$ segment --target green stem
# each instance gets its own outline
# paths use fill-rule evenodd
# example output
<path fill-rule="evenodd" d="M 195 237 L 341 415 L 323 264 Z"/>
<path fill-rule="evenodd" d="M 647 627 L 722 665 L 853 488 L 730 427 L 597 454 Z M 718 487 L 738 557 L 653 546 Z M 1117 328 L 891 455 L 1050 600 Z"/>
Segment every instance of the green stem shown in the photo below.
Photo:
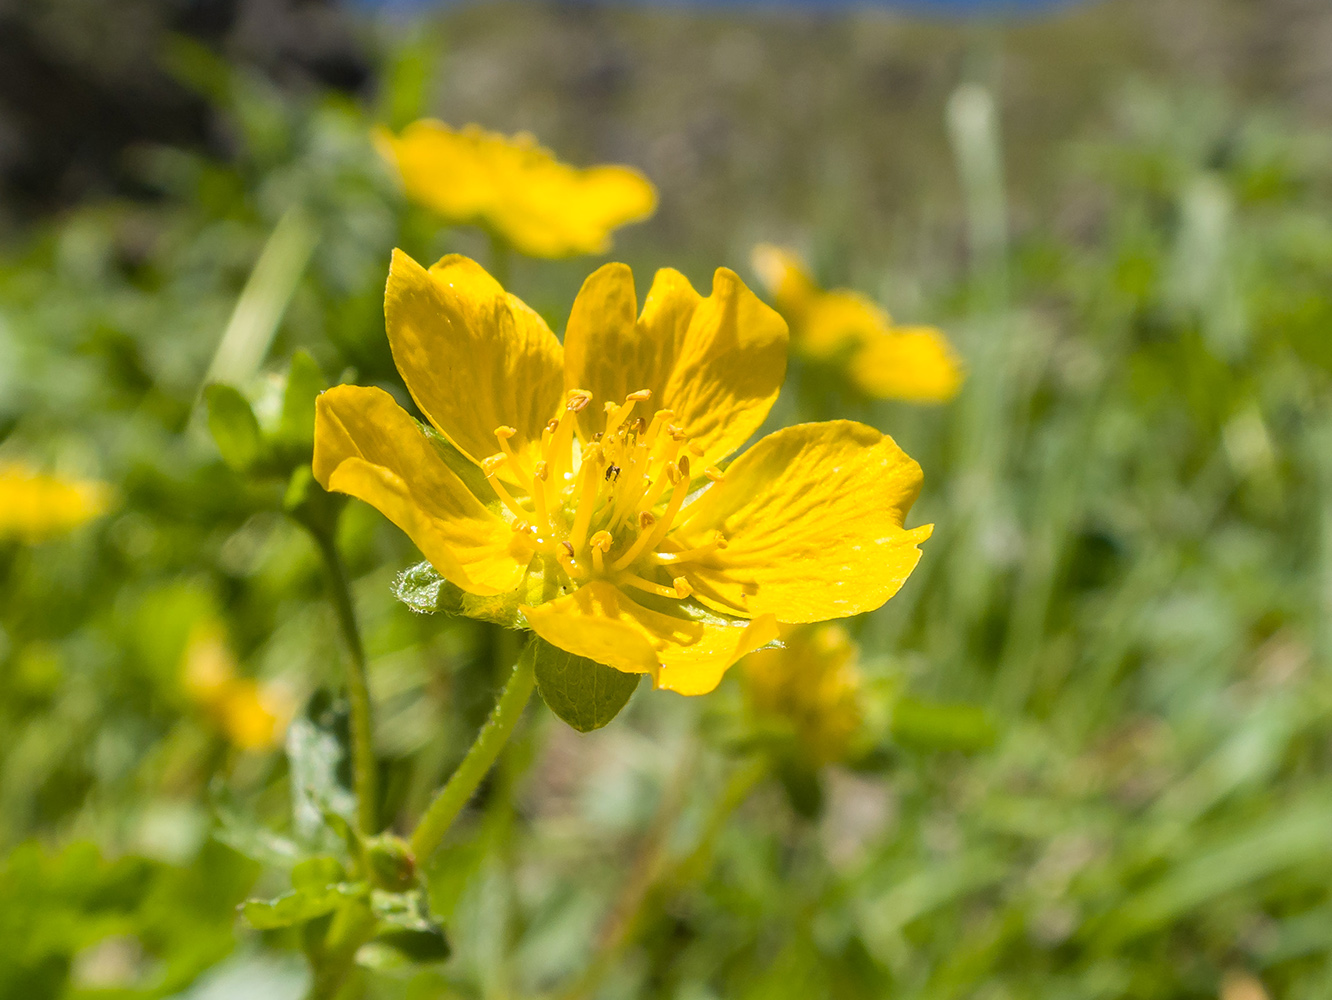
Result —
<path fill-rule="evenodd" d="M 332 600 L 350 656 L 347 680 L 350 704 L 354 788 L 358 805 L 358 824 L 362 833 L 369 835 L 377 832 L 376 760 L 374 755 L 371 705 L 368 687 L 366 659 L 346 573 L 331 532 L 312 528 L 312 532 L 323 557 L 330 579 Z"/>
<path fill-rule="evenodd" d="M 472 796 L 512 734 L 535 687 L 535 644 L 530 642 L 520 655 L 508 681 L 488 719 L 461 763 L 426 811 L 411 838 L 411 849 L 422 865 L 440 844 L 453 822 Z"/>
<path fill-rule="evenodd" d="M 318 961 L 312 960 L 312 979 L 306 1000 L 335 1000 L 354 966 L 356 953 L 372 934 L 375 926 L 375 917 L 363 904 L 340 911 L 335 917 L 327 938 L 326 949 Z"/>

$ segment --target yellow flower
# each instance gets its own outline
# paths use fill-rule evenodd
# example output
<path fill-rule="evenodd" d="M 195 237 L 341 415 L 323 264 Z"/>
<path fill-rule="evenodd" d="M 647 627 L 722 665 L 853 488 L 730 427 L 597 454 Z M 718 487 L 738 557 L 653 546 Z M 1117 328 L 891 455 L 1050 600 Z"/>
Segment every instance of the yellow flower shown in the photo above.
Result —
<path fill-rule="evenodd" d="M 399 137 L 382 128 L 374 136 L 383 155 L 398 169 L 407 196 L 454 223 L 473 223 L 489 228 L 523 254 L 546 259 L 608 251 L 612 229 L 649 217 L 656 210 L 656 189 L 640 172 L 625 166 L 603 165 L 580 169 L 559 161 L 527 132 L 508 137 L 470 125 L 458 132 L 437 120 L 420 120 L 406 127 Z"/>
<path fill-rule="evenodd" d="M 758 715 L 779 719 L 790 726 L 817 766 L 846 758 L 862 723 L 861 704 L 861 679 L 856 664 L 858 649 L 845 630 L 835 623 L 795 629 L 783 629 L 784 647 L 759 650 L 743 659 L 741 666 L 747 700 Z"/>
<path fill-rule="evenodd" d="M 207 622 L 194 627 L 186 646 L 183 669 L 185 691 L 232 744 L 244 750 L 266 750 L 280 746 L 296 706 L 291 696 L 280 684 L 262 684 L 250 678 L 237 676 L 235 658 L 220 628 L 216 623 Z"/>
<path fill-rule="evenodd" d="M 63 534 L 105 513 L 109 505 L 110 491 L 106 484 L 94 481 L 72 480 L 38 473 L 22 463 L 0 463 L 0 540 L 13 539 L 26 542 L 37 542 Z"/>
<path fill-rule="evenodd" d="M 393 357 L 409 391 L 437 433 L 422 429 L 384 390 L 343 385 L 317 399 L 314 475 L 324 487 L 370 502 L 408 534 L 440 574 L 463 593 L 477 617 L 509 601 L 528 627 L 553 645 L 626 672 L 650 673 L 659 687 L 691 694 L 709 692 L 736 659 L 775 640 L 778 622 L 812 622 L 857 614 L 889 600 L 914 568 L 931 527 L 902 527 L 921 484 L 921 469 L 889 437 L 850 420 L 800 425 L 769 434 L 721 471 L 720 464 L 761 426 L 785 375 L 787 326 L 729 270 L 719 269 L 705 299 L 676 270 L 659 270 L 639 315 L 630 268 L 608 263 L 587 278 L 572 308 L 563 345 L 537 315 L 470 259 L 448 256 L 429 270 L 395 251 L 386 293 L 386 321 Z"/>
<path fill-rule="evenodd" d="M 797 350 L 816 361 L 845 360 L 849 378 L 863 393 L 876 398 L 899 399 L 919 403 L 944 403 L 955 396 L 963 379 L 962 365 L 942 331 L 928 326 L 896 326 L 887 312 L 860 293 L 844 289 L 825 291 L 818 287 L 797 257 L 787 250 L 764 244 L 754 248 L 752 265 L 774 297 L 778 308 L 791 324 Z"/>

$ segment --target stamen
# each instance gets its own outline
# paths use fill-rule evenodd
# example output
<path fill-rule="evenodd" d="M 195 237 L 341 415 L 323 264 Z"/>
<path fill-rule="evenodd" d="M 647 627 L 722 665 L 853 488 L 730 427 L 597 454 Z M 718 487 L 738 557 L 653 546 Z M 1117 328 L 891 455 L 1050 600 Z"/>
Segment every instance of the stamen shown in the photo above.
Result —
<path fill-rule="evenodd" d="M 583 575 L 575 560 L 573 548 L 567 540 L 555 547 L 555 555 L 557 562 L 566 574 L 572 579 Z"/>
<path fill-rule="evenodd" d="M 693 591 L 689 590 L 687 594 L 681 594 L 677 587 L 669 587 L 652 582 L 633 574 L 623 574 L 617 578 L 619 582 L 662 597 L 681 599 Z M 684 583 L 682 577 L 679 582 Z M 686 589 L 689 584 L 685 583 Z"/>
<path fill-rule="evenodd" d="M 656 552 L 649 557 L 656 564 L 667 565 L 676 564 L 705 557 L 728 547 L 728 542 L 720 531 L 716 531 L 712 541 L 693 548 L 670 553 Z"/>
<path fill-rule="evenodd" d="M 535 516 L 538 524 L 548 530 L 553 527 L 550 520 L 546 487 L 549 471 L 549 467 L 547 461 L 537 461 L 534 470 L 535 478 L 534 487 L 531 493 L 535 509 Z"/>
<path fill-rule="evenodd" d="M 682 600 L 691 596 L 693 592 L 692 587 L 684 577 L 676 577 L 672 579 L 676 596 Z"/>
<path fill-rule="evenodd" d="M 661 409 L 656 412 L 644 438 L 650 449 L 653 446 L 663 426 L 674 416 L 674 412 L 669 409 Z"/>
<path fill-rule="evenodd" d="M 579 482 L 576 512 L 569 538 L 575 549 L 581 549 L 588 530 L 601 484 L 600 468 L 604 458 L 600 444 L 593 443 L 583 454 L 579 472 Z"/>
<path fill-rule="evenodd" d="M 680 441 L 673 438 L 660 454 L 661 461 L 660 471 L 651 487 L 639 505 L 648 509 L 654 508 L 660 501 L 668 486 L 672 485 L 666 471 L 676 458 L 680 447 Z"/>
<path fill-rule="evenodd" d="M 499 442 L 503 454 L 509 463 L 509 468 L 520 485 L 526 490 L 531 491 L 531 477 L 526 473 L 509 443 L 510 438 L 517 434 L 517 429 L 509 426 L 502 426 L 495 429 L 494 433 Z"/>
<path fill-rule="evenodd" d="M 636 402 L 649 400 L 651 396 L 651 390 L 643 389 L 628 394 L 624 403 L 612 408 L 610 403 L 606 406 L 608 415 L 605 431 L 606 437 L 612 437 L 620 428 L 622 424 L 632 410 Z"/>
<path fill-rule="evenodd" d="M 620 571 L 627 567 L 643 552 L 653 550 L 669 530 L 673 522 L 689 492 L 689 462 L 687 456 L 682 456 L 678 464 L 672 463 L 667 466 L 667 475 L 674 484 L 674 491 L 661 519 L 649 528 L 641 532 L 633 544 L 613 563 L 613 570 Z"/>
<path fill-rule="evenodd" d="M 715 483 L 722 482 L 725 477 L 723 472 L 714 466 L 710 466 L 705 469 L 705 474 L 709 480 Z"/>
<path fill-rule="evenodd" d="M 601 575 L 605 571 L 603 554 L 608 551 L 613 543 L 613 537 L 610 533 L 603 530 L 594 534 L 589 542 L 592 552 L 594 568 L 597 573 Z"/>
<path fill-rule="evenodd" d="M 488 481 L 506 507 L 520 520 L 529 514 L 517 503 L 497 476 L 497 471 L 506 461 L 506 457 L 502 455 L 494 455 L 482 461 L 482 469 Z"/>

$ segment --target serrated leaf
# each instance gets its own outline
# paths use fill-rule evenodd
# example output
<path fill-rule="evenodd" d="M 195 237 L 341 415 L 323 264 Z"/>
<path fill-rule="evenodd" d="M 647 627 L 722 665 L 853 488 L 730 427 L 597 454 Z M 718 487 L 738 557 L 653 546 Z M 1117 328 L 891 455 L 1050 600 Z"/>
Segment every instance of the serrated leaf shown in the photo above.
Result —
<path fill-rule="evenodd" d="M 581 732 L 589 732 L 607 725 L 626 705 L 641 679 L 640 675 L 626 673 L 586 658 L 575 656 L 534 636 L 536 684 L 542 698 L 555 714 L 573 728 Z"/>
<path fill-rule="evenodd" d="M 331 813 L 349 822 L 355 813 L 355 798 L 351 788 L 351 773 L 347 708 L 344 702 L 335 701 L 325 692 L 319 692 L 311 699 L 304 713 L 293 721 L 288 730 L 287 741 L 294 828 L 305 842 L 320 844 L 342 842 L 342 833 L 329 827 L 324 815 Z"/>
<path fill-rule="evenodd" d="M 283 399 L 279 435 L 287 443 L 309 446 L 313 444 L 314 434 L 315 399 L 327 386 L 321 371 L 311 355 L 305 351 L 297 351 L 291 359 Z"/>
<path fill-rule="evenodd" d="M 241 905 L 242 916 L 254 929 L 265 930 L 291 926 L 317 918 L 331 912 L 346 899 L 363 895 L 366 890 L 365 884 L 357 882 L 342 882 L 334 884 L 296 889 L 270 900 L 250 899 Z"/>
<path fill-rule="evenodd" d="M 209 429 L 226 465 L 237 471 L 247 471 L 256 465 L 263 453 L 263 442 L 259 424 L 249 403 L 241 393 L 232 386 L 218 383 L 208 386 L 204 393 L 208 414 Z"/>

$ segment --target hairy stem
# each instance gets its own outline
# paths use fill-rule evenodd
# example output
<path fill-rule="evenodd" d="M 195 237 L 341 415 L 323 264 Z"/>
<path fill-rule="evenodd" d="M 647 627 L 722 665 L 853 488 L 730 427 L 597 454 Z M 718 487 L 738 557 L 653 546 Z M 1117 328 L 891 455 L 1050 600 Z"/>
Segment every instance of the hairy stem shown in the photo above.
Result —
<path fill-rule="evenodd" d="M 440 844 L 457 816 L 471 798 L 512 734 L 535 687 L 535 643 L 529 643 L 520 656 L 493 710 L 460 765 L 427 809 L 411 838 L 411 847 L 419 863 L 423 864 Z"/>
<path fill-rule="evenodd" d="M 346 573 L 331 532 L 312 530 L 328 571 L 331 596 L 350 656 L 347 680 L 350 704 L 350 723 L 352 742 L 354 787 L 358 808 L 358 824 L 362 833 L 369 835 L 377 832 L 376 764 L 374 754 L 370 695 L 368 690 L 366 658 Z"/>

